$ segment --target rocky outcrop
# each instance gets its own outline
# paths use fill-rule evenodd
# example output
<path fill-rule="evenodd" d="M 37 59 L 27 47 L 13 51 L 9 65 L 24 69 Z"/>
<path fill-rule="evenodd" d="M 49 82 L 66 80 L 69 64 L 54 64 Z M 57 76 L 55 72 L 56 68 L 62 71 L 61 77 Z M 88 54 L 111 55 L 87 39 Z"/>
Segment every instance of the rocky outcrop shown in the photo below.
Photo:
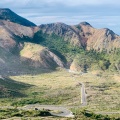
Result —
<path fill-rule="evenodd" d="M 70 66 L 70 70 L 73 71 L 77 72 L 81 72 L 81 68 L 80 67 L 77 63 L 78 62 L 73 61 Z"/>
<path fill-rule="evenodd" d="M 96 28 L 93 35 L 90 35 L 92 36 L 88 39 L 87 44 L 87 50 L 94 49 L 97 51 L 101 51 L 103 50 L 110 51 L 115 49 L 113 48 L 120 48 L 120 37 L 117 35 L 112 31 L 108 29 L 102 29 L 98 30 Z"/>
<path fill-rule="evenodd" d="M 119 36 L 116 34 L 111 30 L 107 28 L 101 29 L 97 29 L 93 28 L 90 24 L 86 22 L 83 22 L 78 25 L 74 27 L 76 27 L 80 30 L 79 33 L 80 37 L 81 35 L 82 41 L 85 43 L 82 45 L 86 45 L 84 47 L 88 50 L 95 49 L 93 50 L 100 51 L 104 50 L 106 51 L 110 51 L 115 49 L 116 48 L 120 48 L 120 36 Z"/>
<path fill-rule="evenodd" d="M 43 33 L 50 34 L 54 34 L 59 36 L 63 38 L 64 38 L 65 41 L 69 41 L 72 45 L 76 46 L 76 45 L 81 47 L 81 44 L 79 40 L 79 37 L 75 30 L 70 26 L 63 23 L 53 23 L 51 24 L 41 25 L 39 26 L 40 30 L 42 30 Z"/>
<path fill-rule="evenodd" d="M 22 42 L 23 41 L 24 43 L 25 39 L 25 38 L 29 38 L 30 39 L 31 37 L 31 40 L 34 34 L 38 29 L 37 27 L 28 27 L 15 23 L 9 21 L 1 20 L 0 21 L 0 46 L 8 50 L 9 51 L 14 51 L 16 49 L 21 49 L 22 45 L 21 41 Z"/>

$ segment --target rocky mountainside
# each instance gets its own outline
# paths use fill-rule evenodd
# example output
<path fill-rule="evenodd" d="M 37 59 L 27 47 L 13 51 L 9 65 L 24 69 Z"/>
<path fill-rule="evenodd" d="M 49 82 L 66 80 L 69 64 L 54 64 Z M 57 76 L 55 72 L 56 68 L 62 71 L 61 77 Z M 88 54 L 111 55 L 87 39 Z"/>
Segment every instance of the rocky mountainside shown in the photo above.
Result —
<path fill-rule="evenodd" d="M 39 26 L 41 32 L 37 32 L 38 39 L 37 40 L 38 43 L 51 49 L 55 49 L 53 50 L 58 51 L 65 57 L 67 61 L 67 67 L 71 69 L 72 70 L 81 71 L 86 71 L 92 69 L 100 69 L 104 70 L 111 69 L 117 69 L 118 72 L 120 68 L 120 56 L 119 52 L 120 46 L 120 37 L 111 30 L 107 28 L 99 29 L 93 28 L 90 24 L 86 22 L 79 23 L 81 24 L 71 26 L 63 23 L 54 23 L 50 24 L 42 25 Z M 84 51 L 80 50 L 83 49 Z M 83 59 L 80 58 L 82 57 Z M 114 57 L 114 61 L 113 59 Z"/>
<path fill-rule="evenodd" d="M 70 26 L 63 23 L 51 23 L 53 24 L 40 25 L 39 27 L 42 32 L 46 34 L 51 34 L 49 35 L 54 34 L 56 35 L 64 38 L 64 40 L 69 42 L 73 45 L 77 45 L 81 47 L 82 47 L 82 43 L 81 42 L 82 38 L 81 40 L 76 30 Z"/>
<path fill-rule="evenodd" d="M 39 29 L 39 27 L 36 27 L 35 24 L 33 24 L 25 19 L 17 15 L 10 10 L 8 9 L 0 9 L 0 67 L 0 73 L 3 74 L 11 73 L 13 74 L 24 71 L 24 70 L 32 68 L 43 68 L 54 69 L 59 66 L 64 68 L 64 64 L 60 58 L 53 53 L 48 49 L 34 43 L 35 44 L 31 44 L 33 43 L 32 38 L 33 40 L 34 35 Z"/>
<path fill-rule="evenodd" d="M 10 51 L 13 51 L 15 49 L 19 49 L 21 45 L 17 39 L 17 38 L 21 38 L 25 36 L 30 37 L 32 37 L 33 33 L 33 32 L 32 28 L 24 26 L 11 22 L 3 20 L 0 20 L 0 40 L 1 38 L 0 42 L 0 46 Z"/>
<path fill-rule="evenodd" d="M 116 35 L 112 30 L 106 28 L 102 29 L 97 29 L 93 28 L 90 24 L 86 22 L 83 22 L 77 25 L 71 26 L 70 26 L 63 23 L 54 23 L 50 24 L 42 25 L 39 26 L 41 31 L 44 33 L 49 34 L 55 34 L 59 36 L 64 38 L 64 40 L 70 42 L 70 44 L 74 45 L 75 46 L 83 47 L 84 49 L 89 50 L 93 49 L 99 51 L 105 50 L 110 51 L 116 48 L 120 48 L 120 36 Z"/>
<path fill-rule="evenodd" d="M 37 26 L 29 21 L 19 16 L 10 10 L 8 9 L 0 9 L 0 65 L 1 65 L 0 69 L 1 73 L 5 71 L 19 71 L 25 69 L 29 70 L 35 68 L 50 69 L 54 69 L 57 67 L 67 67 L 73 70 L 81 71 L 85 71 L 89 69 L 97 69 L 99 68 L 103 70 L 109 69 L 110 67 L 119 70 L 120 68 L 120 56 L 119 52 L 120 44 L 120 36 L 116 35 L 113 31 L 106 28 L 102 29 L 96 29 L 92 27 L 89 23 L 83 22 L 77 25 L 67 25 L 63 23 L 56 23 L 48 24 Z"/>

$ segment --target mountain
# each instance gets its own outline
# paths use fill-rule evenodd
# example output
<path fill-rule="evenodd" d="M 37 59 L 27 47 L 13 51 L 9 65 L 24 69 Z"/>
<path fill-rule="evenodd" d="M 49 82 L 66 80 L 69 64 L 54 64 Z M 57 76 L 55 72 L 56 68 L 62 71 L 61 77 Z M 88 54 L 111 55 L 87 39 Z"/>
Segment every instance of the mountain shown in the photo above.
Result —
<path fill-rule="evenodd" d="M 65 57 L 67 61 L 67 67 L 71 69 L 72 70 L 80 71 L 84 71 L 96 69 L 106 70 L 109 69 L 113 69 L 119 71 L 120 67 L 120 56 L 119 52 L 120 46 L 120 37 L 111 30 L 107 28 L 99 29 L 93 28 L 90 24 L 86 22 L 79 23 L 81 24 L 71 26 L 63 23 L 54 23 L 50 24 L 42 25 L 39 26 L 40 29 L 38 33 L 37 31 L 37 43 L 38 43 L 51 49 L 55 51 L 59 51 Z"/>
<path fill-rule="evenodd" d="M 4 20 L 9 21 L 20 24 L 20 25 L 29 26 L 37 26 L 35 24 L 20 16 L 15 13 L 9 9 L 7 8 L 1 8 L 0 11 L 0 20 Z"/>
<path fill-rule="evenodd" d="M 79 37 L 77 31 L 74 31 L 76 30 L 72 27 L 63 23 L 51 23 L 53 24 L 40 25 L 39 27 L 42 32 L 46 34 L 51 34 L 49 35 L 54 34 L 60 37 L 64 38 L 64 40 L 69 42 L 73 45 L 77 45 L 81 47 L 83 45 L 79 42 L 81 42 Z"/>
<path fill-rule="evenodd" d="M 5 73 L 4 71 L 15 73 L 22 72 L 20 73 L 27 72 L 31 72 L 31 69 L 54 69 L 57 67 L 64 67 L 72 69 L 70 70 L 82 71 L 87 72 L 85 71 L 98 69 L 103 70 L 113 70 L 119 71 L 120 67 L 120 37 L 111 30 L 107 28 L 101 29 L 96 29 L 92 27 L 89 23 L 83 22 L 77 25 L 67 25 L 63 23 L 58 23 L 44 24 L 37 26 L 29 21 L 19 16 L 10 10 L 8 9 L 0 9 L 0 65 L 3 67 L 0 67 L 0 74 Z"/>
<path fill-rule="evenodd" d="M 27 68 L 28 69 L 31 69 L 32 67 L 37 69 L 39 67 L 42 69 L 46 68 L 47 69 L 54 69 L 58 66 L 64 67 L 64 64 L 59 57 L 58 57 L 48 49 L 45 48 L 39 45 L 39 46 L 34 43 L 35 44 L 29 43 L 34 41 L 32 41 L 34 35 L 39 29 L 39 28 L 27 20 L 15 14 L 15 13 L 8 9 L 0 9 L 0 15 L 1 13 L 0 20 L 0 65 L 1 65 L 0 69 L 0 73 L 3 74 L 10 74 L 8 73 L 14 74 L 18 74 L 26 71 L 28 72 Z M 29 54 L 30 56 L 27 55 Z"/>

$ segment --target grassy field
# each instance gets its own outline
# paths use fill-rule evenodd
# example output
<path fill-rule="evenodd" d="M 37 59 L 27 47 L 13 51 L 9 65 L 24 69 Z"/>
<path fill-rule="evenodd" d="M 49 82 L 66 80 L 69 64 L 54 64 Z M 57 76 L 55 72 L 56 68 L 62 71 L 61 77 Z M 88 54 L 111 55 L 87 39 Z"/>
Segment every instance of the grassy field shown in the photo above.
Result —
<path fill-rule="evenodd" d="M 103 73 L 95 74 L 89 73 L 84 75 L 79 78 L 79 77 L 78 75 L 78 79 L 86 84 L 86 88 L 87 98 L 88 106 L 86 107 L 90 110 L 95 111 L 120 111 L 120 84 L 119 77 L 120 79 L 119 75 L 114 75 Z"/>
<path fill-rule="evenodd" d="M 120 111 L 120 76 L 116 74 L 109 73 L 105 73 L 100 71 L 91 72 L 80 75 L 69 73 L 65 70 L 61 69 L 50 73 L 44 73 L 35 75 L 31 75 L 11 76 L 8 80 L 8 78 L 4 80 L 0 79 L 0 85 L 4 88 L 5 92 L 4 93 L 0 93 L 1 98 L 0 99 L 0 106 L 11 106 L 11 105 L 15 107 L 19 106 L 23 106 L 27 104 L 33 104 L 38 103 L 42 105 L 52 105 L 73 106 L 78 106 L 81 104 L 80 98 L 81 100 L 80 86 L 78 86 L 78 81 L 82 82 L 85 84 L 87 96 L 87 101 L 88 105 L 84 107 L 72 109 L 72 111 L 77 115 L 75 116 L 79 117 L 84 114 L 79 114 L 81 109 L 84 109 L 95 112 L 99 112 L 103 111 L 112 112 Z M 115 114 L 117 115 L 112 115 L 112 117 L 120 117 L 120 114 Z M 5 88 L 3 87 L 6 86 Z"/>
<path fill-rule="evenodd" d="M 43 104 L 66 105 L 76 105 L 80 104 L 80 88 L 81 87 L 77 86 L 77 82 L 71 77 L 70 77 L 71 75 L 65 71 L 61 70 L 63 71 L 58 71 L 49 73 L 45 73 L 37 75 L 31 75 L 11 76 L 10 79 L 12 80 L 6 80 L 7 88 L 10 91 L 16 92 L 18 93 L 17 96 L 13 96 L 12 93 L 5 97 L 0 99 L 0 104 L 3 105 L 7 105 L 22 106 L 26 104 L 31 104 L 38 103 Z M 23 94 L 23 96 L 20 95 Z M 3 81 L 2 79 L 1 81 Z M 11 86 L 13 87 L 10 87 Z"/>

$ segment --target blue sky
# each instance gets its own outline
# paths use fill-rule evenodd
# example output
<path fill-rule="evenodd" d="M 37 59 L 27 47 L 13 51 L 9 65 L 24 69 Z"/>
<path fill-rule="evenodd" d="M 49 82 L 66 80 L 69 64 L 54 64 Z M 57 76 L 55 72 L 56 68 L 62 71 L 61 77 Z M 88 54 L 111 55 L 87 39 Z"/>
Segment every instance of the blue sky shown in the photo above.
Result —
<path fill-rule="evenodd" d="M 18 14 L 24 17 L 38 25 L 43 24 L 57 22 L 63 22 L 67 24 L 74 25 L 79 23 L 83 21 L 86 21 L 90 23 L 93 27 L 100 28 L 109 28 L 115 32 L 116 33 L 120 35 L 120 0 L 0 0 L 0 8 L 9 8 Z"/>

